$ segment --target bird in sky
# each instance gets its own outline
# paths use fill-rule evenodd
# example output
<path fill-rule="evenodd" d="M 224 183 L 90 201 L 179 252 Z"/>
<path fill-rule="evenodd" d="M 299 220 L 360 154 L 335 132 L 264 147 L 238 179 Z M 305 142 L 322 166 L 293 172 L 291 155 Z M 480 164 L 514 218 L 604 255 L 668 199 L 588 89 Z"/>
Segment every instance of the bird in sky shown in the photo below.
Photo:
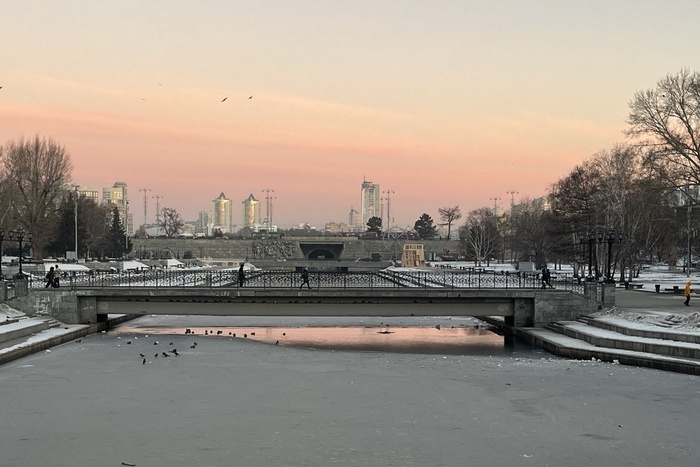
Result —
<path fill-rule="evenodd" d="M 252 99 L 253 97 L 253 95 L 252 95 L 248 97 L 248 99 Z"/>
<path fill-rule="evenodd" d="M 225 102 L 227 99 L 227 97 L 226 97 L 222 99 L 221 102 Z"/>

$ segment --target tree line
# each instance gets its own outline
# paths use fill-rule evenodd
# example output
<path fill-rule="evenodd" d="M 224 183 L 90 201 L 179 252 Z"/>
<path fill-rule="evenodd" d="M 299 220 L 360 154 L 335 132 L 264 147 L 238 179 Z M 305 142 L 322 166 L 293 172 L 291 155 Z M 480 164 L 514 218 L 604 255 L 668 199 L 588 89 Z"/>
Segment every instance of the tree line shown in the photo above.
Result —
<path fill-rule="evenodd" d="M 549 263 L 572 263 L 578 274 L 591 276 L 618 275 L 621 281 L 637 276 L 644 262 L 675 261 L 680 257 L 689 259 L 699 246 L 700 194 L 700 74 L 685 69 L 660 79 L 653 88 L 636 92 L 630 102 L 625 141 L 596 153 L 551 185 L 546 196 L 539 199 L 524 199 L 511 206 L 510 212 L 497 213 L 495 208 L 483 207 L 470 211 L 458 231 L 460 255 L 478 263 L 493 261 L 534 261 L 539 267 Z M 420 238 L 428 239 L 438 236 L 432 218 L 424 212 L 413 226 Z M 458 207 L 439 209 L 440 219 L 449 227 L 462 217 Z M 368 230 L 377 230 L 377 218 L 368 223 Z"/>

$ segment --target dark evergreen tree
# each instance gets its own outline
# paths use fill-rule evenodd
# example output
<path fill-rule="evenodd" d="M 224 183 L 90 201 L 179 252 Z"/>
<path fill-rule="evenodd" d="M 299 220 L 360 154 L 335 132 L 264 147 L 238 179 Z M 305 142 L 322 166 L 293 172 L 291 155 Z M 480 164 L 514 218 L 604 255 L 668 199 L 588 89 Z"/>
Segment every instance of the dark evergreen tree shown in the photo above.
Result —
<path fill-rule="evenodd" d="M 366 225 L 367 225 L 367 232 L 374 232 L 378 234 L 379 235 L 381 235 L 382 231 L 382 220 L 380 217 L 374 216 L 369 219 Z"/>
<path fill-rule="evenodd" d="M 414 229 L 417 233 L 420 239 L 427 240 L 437 237 L 437 227 L 433 223 L 433 219 L 427 213 L 423 213 L 418 220 L 414 223 Z"/>
<path fill-rule="evenodd" d="M 125 229 L 122 223 L 120 214 L 116 206 L 113 210 L 112 220 L 109 228 L 108 256 L 115 258 L 120 258 L 132 250 L 132 245 L 131 240 L 127 238 Z"/>

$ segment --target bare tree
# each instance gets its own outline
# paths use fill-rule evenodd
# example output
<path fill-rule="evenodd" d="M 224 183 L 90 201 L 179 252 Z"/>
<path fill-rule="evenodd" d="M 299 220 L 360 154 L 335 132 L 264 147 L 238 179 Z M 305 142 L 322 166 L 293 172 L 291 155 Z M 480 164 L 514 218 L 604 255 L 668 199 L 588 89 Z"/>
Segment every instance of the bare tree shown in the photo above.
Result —
<path fill-rule="evenodd" d="M 459 228 L 460 243 L 460 247 L 465 255 L 473 257 L 478 266 L 484 261 L 488 263 L 490 259 L 498 250 L 500 236 L 497 227 L 497 219 L 492 209 L 484 207 L 470 212 L 463 226 Z"/>
<path fill-rule="evenodd" d="M 159 223 L 159 227 L 162 228 L 165 233 L 166 237 L 170 238 L 176 235 L 182 231 L 184 226 L 184 222 L 178 212 L 173 208 L 162 207 Z"/>
<path fill-rule="evenodd" d="M 441 220 L 444 224 L 442 225 L 447 225 L 448 229 L 447 239 L 450 240 L 451 230 L 451 225 L 456 221 L 462 218 L 462 214 L 458 205 L 453 207 L 447 207 L 439 208 L 438 211 Z"/>
<path fill-rule="evenodd" d="M 63 191 L 63 185 L 69 182 L 72 168 L 70 157 L 65 148 L 50 138 L 41 138 L 37 135 L 29 140 L 8 141 L 4 147 L 0 147 L 1 178 L 5 180 L 8 195 L 11 200 L 11 217 L 16 224 L 31 233 L 31 246 L 34 258 L 40 258 L 43 248 L 52 238 L 57 220 L 58 200 Z"/>
<path fill-rule="evenodd" d="M 655 88 L 637 92 L 629 105 L 630 111 L 628 119 L 630 126 L 626 135 L 637 139 L 638 144 L 645 149 L 645 164 L 653 169 L 657 174 L 679 186 L 700 184 L 700 74 L 685 69 L 674 75 L 669 75 L 658 81 Z"/>
<path fill-rule="evenodd" d="M 513 241 L 519 259 L 534 261 L 537 266 L 546 265 L 547 261 L 547 253 L 549 252 L 550 236 L 547 229 L 548 225 L 548 214 L 542 199 L 536 199 L 524 198 L 517 206 L 518 215 L 514 220 L 514 230 L 516 234 Z"/>

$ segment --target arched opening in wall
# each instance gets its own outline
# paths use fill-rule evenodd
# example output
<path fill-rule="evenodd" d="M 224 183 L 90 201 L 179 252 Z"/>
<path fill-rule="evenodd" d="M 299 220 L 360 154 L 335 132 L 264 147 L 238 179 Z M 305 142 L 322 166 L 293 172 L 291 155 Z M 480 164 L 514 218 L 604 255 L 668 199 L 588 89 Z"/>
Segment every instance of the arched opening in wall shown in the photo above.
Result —
<path fill-rule="evenodd" d="M 325 249 L 317 249 L 310 252 L 308 256 L 308 260 L 333 260 L 337 259 L 332 251 Z"/>
<path fill-rule="evenodd" d="M 305 259 L 312 260 L 340 260 L 344 247 L 344 243 L 328 243 L 314 242 L 312 243 L 300 242 L 300 248 Z"/>

